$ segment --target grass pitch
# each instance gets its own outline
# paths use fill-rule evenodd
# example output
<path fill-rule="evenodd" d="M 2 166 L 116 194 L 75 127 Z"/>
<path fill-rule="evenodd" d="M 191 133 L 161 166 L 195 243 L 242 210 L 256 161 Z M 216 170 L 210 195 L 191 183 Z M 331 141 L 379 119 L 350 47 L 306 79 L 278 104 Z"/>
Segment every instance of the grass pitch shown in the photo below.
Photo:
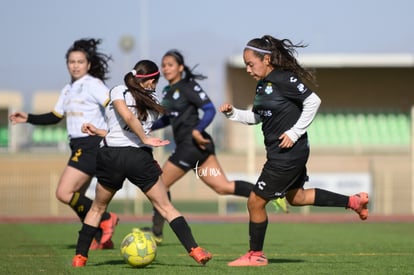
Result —
<path fill-rule="evenodd" d="M 243 223 L 190 223 L 192 231 L 199 244 L 213 253 L 213 259 L 204 267 L 199 265 L 187 255 L 168 225 L 165 231 L 163 244 L 158 247 L 157 256 L 154 262 L 143 269 L 135 269 L 124 263 L 119 254 L 119 245 L 124 236 L 134 227 L 141 227 L 149 224 L 121 223 L 114 234 L 115 250 L 90 251 L 87 266 L 83 268 L 71 268 L 71 261 L 75 251 L 75 245 L 80 227 L 80 223 L 24 224 L 0 224 L 0 274 L 137 274 L 145 272 L 147 274 L 301 274 L 414 274 L 414 223 L 373 223 L 365 222 L 326 224 L 286 223 L 273 223 L 269 224 L 265 242 L 265 253 L 269 260 L 269 265 L 261 267 L 228 267 L 226 263 L 245 253 L 248 248 L 248 226 Z"/>

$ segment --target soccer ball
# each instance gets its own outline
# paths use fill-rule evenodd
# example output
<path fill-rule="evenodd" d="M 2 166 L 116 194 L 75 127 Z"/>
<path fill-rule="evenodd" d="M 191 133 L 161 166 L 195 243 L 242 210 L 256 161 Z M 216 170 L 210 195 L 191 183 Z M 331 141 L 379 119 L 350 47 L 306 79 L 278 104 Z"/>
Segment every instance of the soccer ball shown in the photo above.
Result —
<path fill-rule="evenodd" d="M 152 236 L 150 232 L 144 232 L 138 229 L 139 228 L 134 228 L 131 233 L 126 235 L 121 243 L 120 247 L 120 251 L 121 255 L 126 263 L 134 267 L 142 268 L 152 263 L 156 256 L 157 246 L 155 241 Z"/>

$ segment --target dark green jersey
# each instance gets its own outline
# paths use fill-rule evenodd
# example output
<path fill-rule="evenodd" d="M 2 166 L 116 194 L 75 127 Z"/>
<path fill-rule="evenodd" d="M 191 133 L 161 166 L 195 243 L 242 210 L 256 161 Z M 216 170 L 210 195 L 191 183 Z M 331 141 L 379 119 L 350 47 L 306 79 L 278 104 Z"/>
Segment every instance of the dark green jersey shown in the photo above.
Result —
<path fill-rule="evenodd" d="M 284 158 L 293 159 L 303 154 L 304 149 L 308 150 L 307 139 L 306 133 L 296 142 L 292 148 L 286 149 L 279 148 L 279 137 L 293 126 L 298 120 L 302 112 L 303 102 L 312 92 L 309 88 L 305 86 L 298 76 L 291 72 L 275 69 L 264 79 L 257 84 L 253 108 L 253 112 L 261 116 L 262 124 L 262 128 L 268 159 L 277 159 Z"/>
<path fill-rule="evenodd" d="M 192 131 L 200 122 L 199 114 L 198 110 L 208 103 L 211 103 L 210 99 L 197 82 L 193 81 L 180 80 L 180 81 L 170 86 L 166 86 L 163 91 L 163 98 L 161 103 L 167 110 L 169 118 L 173 131 L 174 139 L 177 144 L 189 139 L 190 141 L 192 138 Z"/>

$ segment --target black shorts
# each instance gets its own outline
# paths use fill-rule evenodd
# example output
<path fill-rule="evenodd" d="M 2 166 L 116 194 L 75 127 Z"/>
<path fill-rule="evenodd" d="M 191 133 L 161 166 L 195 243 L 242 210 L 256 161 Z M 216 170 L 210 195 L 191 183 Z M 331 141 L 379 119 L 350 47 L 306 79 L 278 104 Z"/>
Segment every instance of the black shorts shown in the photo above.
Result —
<path fill-rule="evenodd" d="M 70 143 L 71 155 L 68 162 L 68 166 L 75 168 L 91 176 L 94 176 L 96 171 L 96 158 L 102 138 L 97 136 L 87 136 L 89 137 L 75 138 L 71 138 Z"/>
<path fill-rule="evenodd" d="M 156 160 L 153 159 L 152 149 L 145 147 L 138 148 L 134 147 L 101 147 L 98 153 L 97 160 L 97 169 L 96 176 L 99 183 L 114 190 L 118 190 L 122 188 L 125 179 L 127 179 L 139 188 L 145 193 L 157 182 L 162 171 Z"/>
<path fill-rule="evenodd" d="M 306 165 L 308 158 L 307 156 L 302 158 L 294 160 L 268 160 L 265 164 L 253 190 L 256 194 L 265 199 L 271 200 L 285 196 L 288 191 L 293 189 L 302 188 L 308 179 Z"/>
<path fill-rule="evenodd" d="M 205 150 L 202 150 L 194 140 L 195 139 L 189 139 L 182 142 L 177 145 L 174 151 L 168 160 L 178 167 L 186 172 L 199 166 L 211 155 L 215 155 L 215 146 L 213 141 L 211 137 L 207 133 L 203 132 L 203 137 L 210 139 L 210 143 L 207 144 Z"/>

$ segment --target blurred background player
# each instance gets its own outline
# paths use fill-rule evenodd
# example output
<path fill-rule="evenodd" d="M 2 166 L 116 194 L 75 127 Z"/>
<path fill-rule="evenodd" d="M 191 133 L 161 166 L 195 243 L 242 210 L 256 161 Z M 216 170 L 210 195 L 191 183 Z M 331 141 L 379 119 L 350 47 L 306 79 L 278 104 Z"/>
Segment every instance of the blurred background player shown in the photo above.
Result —
<path fill-rule="evenodd" d="M 178 50 L 170 50 L 162 57 L 162 72 L 164 77 L 170 84 L 163 89 L 162 105 L 166 108 L 167 113 L 152 126 L 153 130 L 162 128 L 171 125 L 176 146 L 172 154 L 162 168 L 163 172 L 161 176 L 168 190 L 175 183 L 192 169 L 201 180 L 218 194 L 223 195 L 232 195 L 248 197 L 254 184 L 241 180 L 229 181 L 226 177 L 216 157 L 213 139 L 205 130 L 211 123 L 216 113 L 215 107 L 206 93 L 196 81 L 207 78 L 200 74 L 196 74 L 185 64 L 183 55 Z M 154 208 L 153 219 L 153 224 L 151 228 L 145 227 L 141 230 L 152 231 L 155 239 L 159 245 L 162 241 L 164 220 L 158 211 Z M 212 175 L 198 173 L 202 170 L 207 171 L 221 171 Z M 201 119 L 199 115 L 200 109 L 202 113 Z M 170 191 L 167 196 L 171 199 Z"/>
<path fill-rule="evenodd" d="M 75 211 L 82 222 L 93 201 L 84 195 L 90 184 L 92 178 L 95 174 L 96 164 L 96 155 L 102 138 L 97 136 L 91 136 L 81 131 L 82 124 L 88 122 L 103 128 L 107 127 L 104 120 L 104 109 L 109 101 L 108 94 L 108 89 L 104 82 L 107 78 L 108 66 L 111 57 L 98 51 L 98 45 L 102 43 L 100 39 L 81 39 L 74 42 L 72 46 L 68 49 L 65 56 L 68 71 L 70 75 L 70 83 L 63 88 L 53 111 L 42 114 L 33 114 L 22 112 L 14 112 L 8 117 L 13 124 L 22 123 L 29 123 L 35 125 L 44 125 L 57 124 L 65 117 L 71 153 L 68 163 L 60 177 L 56 192 L 56 196 L 58 200 L 68 205 Z M 102 231 L 98 232 L 91 247 L 93 249 L 113 248 L 113 243 L 111 239 L 115 226 L 118 222 L 117 214 L 105 212 L 100 225 Z"/>
<path fill-rule="evenodd" d="M 156 98 L 155 88 L 160 76 L 158 68 L 154 62 L 147 60 L 142 60 L 135 65 L 133 70 L 125 75 L 124 80 L 125 85 L 115 86 L 110 92 L 111 100 L 106 110 L 108 132 L 104 129 L 98 129 L 93 125 L 88 123 L 83 125 L 83 131 L 88 134 L 104 136 L 102 147 L 98 150 L 97 163 L 97 184 L 95 200 L 85 218 L 79 237 L 75 255 L 72 262 L 73 267 L 80 267 L 85 266 L 88 258 L 88 248 L 98 228 L 99 222 L 109 203 L 116 192 L 121 189 L 126 178 L 144 193 L 164 219 L 168 221 L 170 226 L 191 257 L 197 262 L 204 265 L 212 258 L 211 253 L 198 246 L 185 219 L 174 207 L 168 199 L 166 189 L 160 176 L 162 172 L 152 153 L 152 146 L 165 146 L 170 142 L 149 136 L 152 124 L 164 110 Z"/>
<path fill-rule="evenodd" d="M 301 45 L 296 45 L 287 39 L 280 40 L 268 35 L 259 38 L 255 38 L 248 42 L 244 49 L 243 56 L 247 71 L 254 79 L 258 81 L 252 110 L 240 110 L 227 103 L 220 106 L 219 110 L 226 115 L 229 119 L 247 124 L 255 124 L 262 123 L 262 128 L 266 150 L 267 160 L 247 203 L 249 214 L 249 249 L 246 254 L 227 264 L 231 266 L 258 266 L 267 265 L 268 261 L 263 252 L 264 239 L 268 223 L 266 204 L 271 200 L 278 197 L 286 197 L 288 202 L 294 206 L 303 206 L 307 205 L 352 208 L 363 221 L 368 218 L 368 194 L 363 192 L 352 196 L 347 196 L 316 188 L 304 189 L 304 184 L 308 179 L 306 165 L 309 155 L 309 145 L 306 131 L 313 119 L 321 102 L 320 98 L 302 82 L 303 78 L 313 84 L 315 79 L 311 72 L 301 67 L 294 56 L 297 47 L 305 47 Z"/>

